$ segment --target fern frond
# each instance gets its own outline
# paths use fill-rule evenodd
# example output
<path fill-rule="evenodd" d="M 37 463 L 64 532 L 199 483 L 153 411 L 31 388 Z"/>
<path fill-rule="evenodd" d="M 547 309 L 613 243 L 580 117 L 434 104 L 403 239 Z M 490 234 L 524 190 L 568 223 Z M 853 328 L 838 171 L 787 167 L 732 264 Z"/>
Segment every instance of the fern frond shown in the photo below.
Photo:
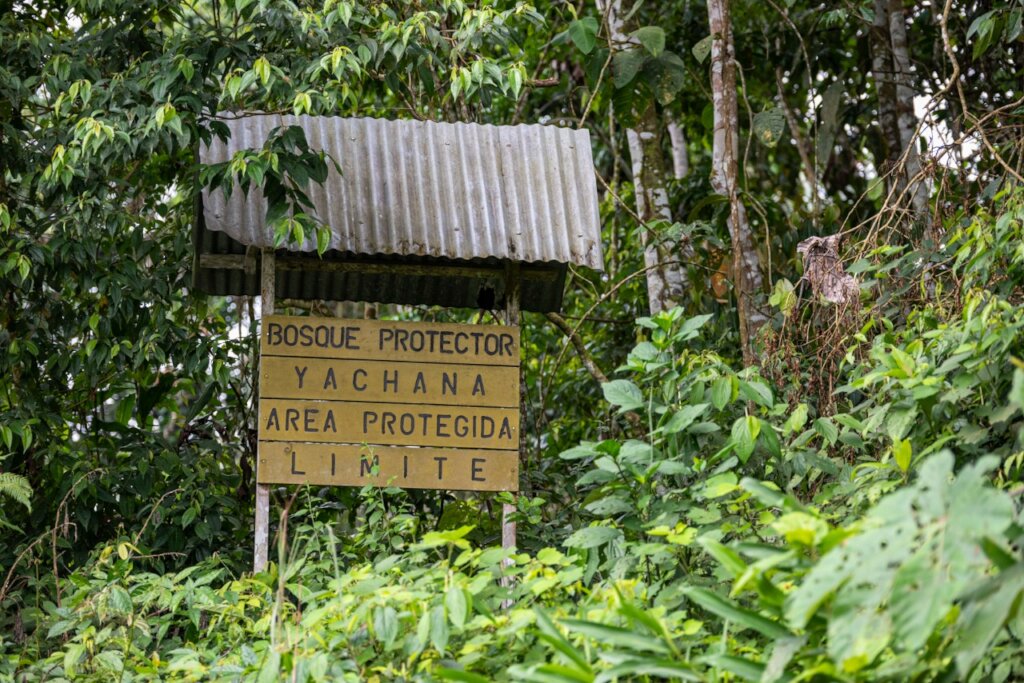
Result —
<path fill-rule="evenodd" d="M 31 500 L 32 490 L 27 479 L 23 476 L 11 473 L 0 473 L 0 498 L 8 497 L 20 503 L 31 511 Z"/>

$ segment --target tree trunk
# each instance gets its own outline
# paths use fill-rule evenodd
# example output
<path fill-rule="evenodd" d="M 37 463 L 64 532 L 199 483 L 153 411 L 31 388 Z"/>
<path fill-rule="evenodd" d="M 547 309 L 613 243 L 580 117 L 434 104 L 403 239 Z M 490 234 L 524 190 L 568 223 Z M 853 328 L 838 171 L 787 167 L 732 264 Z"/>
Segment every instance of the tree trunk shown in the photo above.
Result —
<path fill-rule="evenodd" d="M 636 128 L 627 130 L 627 135 L 638 215 L 645 225 L 641 231 L 647 280 L 649 307 L 652 314 L 675 307 L 681 302 L 688 285 L 685 267 L 678 261 L 692 256 L 692 246 L 682 241 L 675 251 L 672 244 L 661 240 L 657 234 L 646 228 L 646 224 L 658 220 L 672 222 L 667 189 L 667 172 L 661 146 L 659 118 L 653 100 L 645 103 Z M 629 30 L 622 19 L 620 0 L 598 0 L 598 6 L 605 14 L 612 40 L 617 50 L 628 44 L 640 45 L 629 34 Z"/>
<path fill-rule="evenodd" d="M 909 189 L 911 203 L 916 214 L 922 216 L 927 212 L 928 192 L 926 183 L 919 177 L 922 166 L 913 138 L 917 123 L 915 112 L 906 24 L 906 14 L 901 0 L 874 0 L 874 18 L 869 36 L 872 55 L 872 69 L 879 106 L 879 123 L 885 150 L 878 169 L 880 174 L 889 178 L 888 186 L 898 196 L 902 194 L 910 182 L 914 181 L 913 187 Z M 898 166 L 906 153 L 902 167 Z"/>
<path fill-rule="evenodd" d="M 659 129 L 657 113 L 652 101 L 644 111 L 636 128 L 626 131 L 632 165 L 632 171 L 638 215 L 645 225 L 655 221 L 673 222 L 667 191 L 666 170 L 659 137 L 657 133 Z M 649 307 L 652 314 L 675 307 L 684 297 L 686 288 L 685 269 L 678 262 L 679 255 L 673 253 L 672 244 L 661 239 L 658 234 L 645 228 L 641 233 L 644 246 L 644 257 L 647 275 Z"/>
<path fill-rule="evenodd" d="M 673 170 L 675 179 L 679 180 L 685 178 L 689 173 L 689 162 L 687 144 L 684 131 L 680 125 L 673 120 L 668 121 L 667 129 L 669 134 L 673 158 Z"/>
<path fill-rule="evenodd" d="M 728 0 L 709 0 L 708 5 L 710 30 L 712 37 L 711 62 L 711 82 L 714 117 L 713 148 L 711 184 L 716 193 L 727 198 L 729 205 L 728 224 L 732 241 L 733 275 L 741 341 L 745 363 L 749 365 L 756 362 L 752 341 L 758 329 L 765 321 L 764 315 L 756 308 L 754 299 L 763 289 L 763 279 L 760 268 L 760 260 L 738 188 L 738 112 L 733 42 Z"/>
<path fill-rule="evenodd" d="M 914 107 L 915 92 L 912 86 L 912 76 L 906 25 L 906 13 L 902 0 L 890 0 L 889 13 L 889 27 L 891 38 L 898 127 L 902 152 L 906 154 L 905 163 L 905 174 L 908 183 L 912 184 L 910 189 L 912 205 L 918 218 L 924 217 L 928 210 L 928 190 L 922 174 L 922 165 L 914 137 L 918 123 Z"/>

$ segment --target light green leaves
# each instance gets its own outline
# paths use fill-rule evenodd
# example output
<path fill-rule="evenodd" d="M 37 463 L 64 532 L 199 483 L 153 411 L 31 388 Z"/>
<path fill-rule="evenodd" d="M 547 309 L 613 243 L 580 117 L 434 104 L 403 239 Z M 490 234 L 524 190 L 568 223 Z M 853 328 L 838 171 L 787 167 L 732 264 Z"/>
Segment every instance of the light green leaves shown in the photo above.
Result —
<path fill-rule="evenodd" d="M 900 471 L 906 473 L 910 467 L 912 456 L 912 447 L 911 442 L 907 439 L 903 439 L 894 441 L 892 450 L 895 461 Z"/>
<path fill-rule="evenodd" d="M 622 537 L 622 532 L 618 529 L 605 526 L 593 526 L 580 529 L 569 536 L 564 543 L 565 547 L 583 549 L 599 547 Z"/>
<path fill-rule="evenodd" d="M 390 606 L 375 608 L 373 614 L 373 626 L 377 639 L 384 643 L 386 649 L 389 649 L 397 637 L 399 628 L 399 622 L 397 610 Z"/>
<path fill-rule="evenodd" d="M 699 63 L 703 63 L 707 58 L 710 53 L 712 46 L 713 37 L 708 35 L 693 46 L 692 53 Z"/>
<path fill-rule="evenodd" d="M 708 407 L 707 402 L 695 405 L 689 405 L 672 414 L 672 416 L 662 428 L 663 433 L 668 434 L 674 434 L 682 431 L 686 429 L 705 413 Z"/>
<path fill-rule="evenodd" d="M 769 298 L 769 303 L 780 310 L 784 316 L 789 316 L 796 306 L 798 300 L 792 282 L 785 278 L 780 278 L 775 284 L 772 293 Z"/>
<path fill-rule="evenodd" d="M 460 586 L 452 585 L 445 594 L 445 605 L 450 621 L 455 628 L 461 630 L 464 626 L 469 613 L 468 603 L 465 592 Z"/>
<path fill-rule="evenodd" d="M 619 413 L 637 409 L 643 406 L 645 403 L 643 396 L 639 388 L 631 381 L 619 379 L 602 384 L 602 389 L 605 400 L 614 405 L 619 406 Z"/>
<path fill-rule="evenodd" d="M 996 464 L 988 457 L 953 476 L 953 456 L 947 451 L 924 461 L 917 482 L 883 499 L 868 515 L 862 530 L 825 555 L 786 600 L 785 616 L 796 628 L 804 628 L 826 602 L 833 601 L 828 626 L 830 656 L 847 672 L 867 666 L 886 646 L 912 653 L 922 646 L 948 615 L 954 603 L 991 572 L 991 563 L 979 549 L 985 538 L 998 536 L 1014 520 L 1013 504 L 1006 495 L 987 484 L 986 473 Z"/>

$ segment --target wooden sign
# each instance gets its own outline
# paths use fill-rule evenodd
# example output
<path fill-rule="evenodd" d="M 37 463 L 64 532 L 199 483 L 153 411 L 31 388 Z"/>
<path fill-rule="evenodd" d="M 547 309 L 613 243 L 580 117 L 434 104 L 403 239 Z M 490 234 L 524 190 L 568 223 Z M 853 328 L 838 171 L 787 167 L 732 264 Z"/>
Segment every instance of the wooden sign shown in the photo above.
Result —
<path fill-rule="evenodd" d="M 259 483 L 299 483 L 358 486 L 369 484 L 417 488 L 465 490 L 518 490 L 519 412 L 519 331 L 517 327 L 268 316 L 262 321 L 259 421 Z"/>

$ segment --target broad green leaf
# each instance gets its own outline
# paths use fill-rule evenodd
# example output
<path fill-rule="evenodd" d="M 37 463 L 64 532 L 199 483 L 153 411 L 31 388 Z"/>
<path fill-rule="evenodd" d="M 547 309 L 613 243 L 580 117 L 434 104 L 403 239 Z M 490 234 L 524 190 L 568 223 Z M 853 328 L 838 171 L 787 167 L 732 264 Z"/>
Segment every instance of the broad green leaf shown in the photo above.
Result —
<path fill-rule="evenodd" d="M 804 403 L 800 403 L 794 409 L 790 416 L 785 423 L 783 427 L 784 434 L 794 434 L 801 431 L 806 424 L 808 417 L 808 406 Z"/>
<path fill-rule="evenodd" d="M 659 639 L 652 638 L 646 633 L 638 633 L 622 628 L 603 624 L 591 621 L 572 619 L 564 619 L 559 621 L 570 630 L 592 638 L 602 644 L 634 651 L 664 653 L 668 651 L 664 643 Z"/>
<path fill-rule="evenodd" d="M 491 683 L 491 679 L 481 675 L 466 671 L 441 667 L 434 672 L 443 680 L 456 681 L 463 683 Z"/>
<path fill-rule="evenodd" d="M 568 537 L 564 543 L 565 547 L 576 548 L 592 548 L 607 544 L 622 537 L 622 532 L 618 529 L 605 526 L 593 526 L 583 528 L 578 530 Z"/>
<path fill-rule="evenodd" d="M 753 611 L 739 606 L 732 601 L 706 589 L 693 586 L 686 586 L 682 591 L 685 596 L 704 609 L 736 625 L 746 628 L 750 628 L 770 638 L 785 638 L 793 635 L 786 627 Z"/>
<path fill-rule="evenodd" d="M 912 447 L 911 442 L 907 439 L 894 441 L 893 448 L 893 453 L 895 461 L 901 472 L 907 472 L 910 466 L 912 458 Z"/>
<path fill-rule="evenodd" d="M 701 491 L 702 495 L 707 498 L 718 498 L 729 494 L 735 491 L 739 488 L 736 474 L 732 472 L 724 472 L 708 479 Z"/>
<path fill-rule="evenodd" d="M 430 620 L 429 633 L 431 643 L 438 653 L 443 655 L 447 648 L 450 632 L 444 606 L 440 605 L 435 605 L 430 612 Z"/>
<path fill-rule="evenodd" d="M 599 26 L 597 20 L 592 17 L 585 17 L 571 22 L 568 29 L 568 34 L 570 38 L 580 51 L 584 54 L 588 54 L 595 48 Z"/>
<path fill-rule="evenodd" d="M 657 57 L 664 51 L 666 40 L 665 33 L 663 29 L 657 26 L 644 26 L 635 31 L 633 35 L 643 46 L 652 57 Z"/>
<path fill-rule="evenodd" d="M 739 387 L 739 391 L 744 397 L 762 407 L 771 408 L 774 404 L 772 391 L 767 385 L 762 382 L 754 380 L 748 381 L 744 380 L 740 380 Z"/>
<path fill-rule="evenodd" d="M 784 113 L 777 107 L 770 110 L 760 112 L 755 115 L 752 122 L 753 132 L 758 141 L 770 148 L 775 147 L 782 138 L 786 123 Z M 795 301 L 795 297 L 792 297 L 792 285 L 786 298 L 787 307 L 782 311 L 786 313 Z"/>
<path fill-rule="evenodd" d="M 834 445 L 838 438 L 838 430 L 829 418 L 819 418 L 814 421 L 813 426 L 814 430 L 830 445 Z"/>
<path fill-rule="evenodd" d="M 645 402 L 642 394 L 638 387 L 628 380 L 618 379 L 602 384 L 602 388 L 605 400 L 612 404 L 620 407 L 620 412 L 634 410 L 643 406 Z"/>
<path fill-rule="evenodd" d="M 133 607 L 131 596 L 122 586 L 115 585 L 110 588 L 108 600 L 108 607 L 114 612 L 123 615 L 131 614 Z"/>
<path fill-rule="evenodd" d="M 712 403 L 716 409 L 721 410 L 732 400 L 733 384 L 733 378 L 729 376 L 718 378 L 712 383 L 711 394 Z"/>
<path fill-rule="evenodd" d="M 699 63 L 703 63 L 707 58 L 710 53 L 712 45 L 713 37 L 708 35 L 693 46 L 692 51 L 693 54 Z"/>
<path fill-rule="evenodd" d="M 760 420 L 752 416 L 739 417 L 734 423 L 731 432 L 732 441 L 737 456 L 742 463 L 746 463 L 753 451 L 755 447 L 757 437 L 760 431 Z"/>
<path fill-rule="evenodd" d="M 685 430 L 706 412 L 708 406 L 707 402 L 694 405 L 687 405 L 680 410 L 674 413 L 667 423 L 662 427 L 662 431 L 667 434 L 674 434 Z"/>
<path fill-rule="evenodd" d="M 445 597 L 445 605 L 452 624 L 457 630 L 461 630 L 465 624 L 468 614 L 468 605 L 464 591 L 461 586 L 453 585 L 447 591 Z"/>
<path fill-rule="evenodd" d="M 623 88 L 632 81 L 643 66 L 647 57 L 640 49 L 629 49 L 614 53 L 612 61 L 612 67 L 614 84 L 616 88 Z"/>
<path fill-rule="evenodd" d="M 398 614 L 396 610 L 390 606 L 378 607 L 374 609 L 373 620 L 374 631 L 378 640 L 384 643 L 385 648 L 389 648 L 395 640 L 398 634 L 399 627 Z"/>

